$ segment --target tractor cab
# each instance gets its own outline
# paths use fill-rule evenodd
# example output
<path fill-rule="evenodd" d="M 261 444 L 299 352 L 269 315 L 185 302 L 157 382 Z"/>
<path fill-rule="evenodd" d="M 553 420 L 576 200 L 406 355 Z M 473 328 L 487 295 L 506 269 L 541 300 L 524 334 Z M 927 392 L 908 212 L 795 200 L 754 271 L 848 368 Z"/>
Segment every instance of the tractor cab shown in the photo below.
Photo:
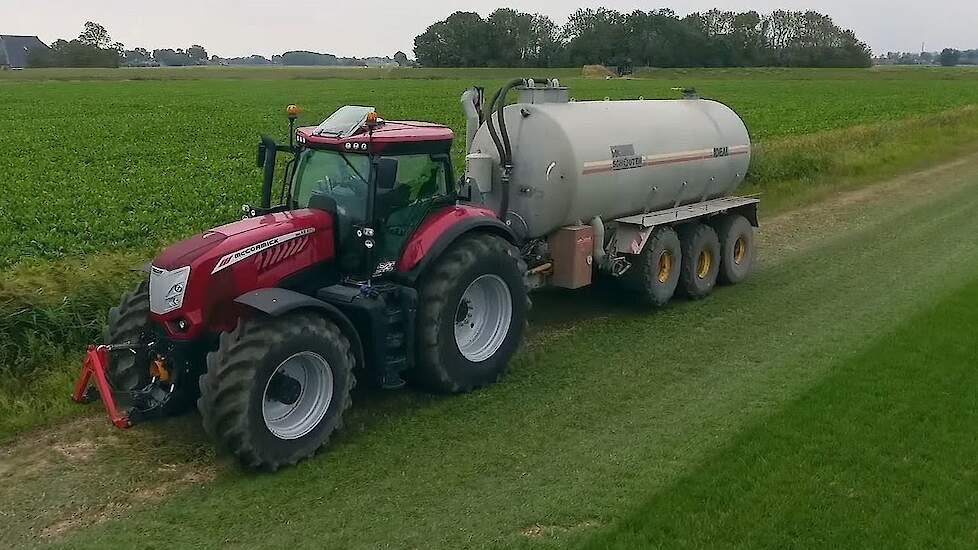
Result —
<path fill-rule="evenodd" d="M 372 107 L 344 106 L 318 126 L 298 127 L 288 148 L 294 155 L 283 174 L 280 210 L 294 210 L 308 208 L 324 210 L 334 215 L 338 237 L 340 270 L 364 278 L 392 271 L 407 240 L 433 209 L 454 202 L 455 196 L 450 152 L 454 134 L 448 127 L 424 122 L 386 121 L 378 117 Z M 274 171 L 267 169 L 269 144 L 264 141 L 260 149 L 260 159 L 268 177 Z"/>

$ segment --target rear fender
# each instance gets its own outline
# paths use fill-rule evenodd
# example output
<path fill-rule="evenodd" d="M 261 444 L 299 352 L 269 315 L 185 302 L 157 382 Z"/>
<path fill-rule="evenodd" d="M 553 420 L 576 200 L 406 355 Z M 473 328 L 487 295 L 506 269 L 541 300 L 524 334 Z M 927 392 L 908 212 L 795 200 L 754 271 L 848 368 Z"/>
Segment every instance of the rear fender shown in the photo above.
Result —
<path fill-rule="evenodd" d="M 732 212 L 739 214 L 745 217 L 754 228 L 759 227 L 757 207 L 758 203 L 754 202 L 732 210 Z"/>
<path fill-rule="evenodd" d="M 407 270 L 400 273 L 400 278 L 413 285 L 425 271 L 429 267 L 455 242 L 467 234 L 476 233 L 488 233 L 498 235 L 512 244 L 517 245 L 519 241 L 516 235 L 511 228 L 495 217 L 479 216 L 462 218 L 446 228 L 436 238 L 423 256 Z"/>
<path fill-rule="evenodd" d="M 359 334 L 353 324 L 347 316 L 335 306 L 311 296 L 283 288 L 273 287 L 255 290 L 242 295 L 235 299 L 235 303 L 269 316 L 276 317 L 302 309 L 309 309 L 318 311 L 336 324 L 342 333 L 350 341 L 356 361 L 356 366 L 361 367 L 365 366 L 363 347 Z"/>

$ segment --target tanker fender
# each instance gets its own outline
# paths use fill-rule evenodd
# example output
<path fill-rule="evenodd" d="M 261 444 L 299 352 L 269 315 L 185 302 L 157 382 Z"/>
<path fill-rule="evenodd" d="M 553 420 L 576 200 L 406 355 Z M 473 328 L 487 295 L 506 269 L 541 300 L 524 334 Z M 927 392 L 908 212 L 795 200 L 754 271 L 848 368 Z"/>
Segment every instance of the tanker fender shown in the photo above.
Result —
<path fill-rule="evenodd" d="M 431 224 L 424 224 L 418 230 L 406 247 L 399 263 L 396 278 L 412 286 L 428 268 L 454 243 L 466 235 L 476 233 L 486 233 L 498 235 L 514 245 L 519 246 L 520 239 L 512 229 L 496 217 L 491 210 L 475 205 L 459 205 L 454 207 L 453 211 Z M 420 246 L 411 247 L 415 243 Z"/>

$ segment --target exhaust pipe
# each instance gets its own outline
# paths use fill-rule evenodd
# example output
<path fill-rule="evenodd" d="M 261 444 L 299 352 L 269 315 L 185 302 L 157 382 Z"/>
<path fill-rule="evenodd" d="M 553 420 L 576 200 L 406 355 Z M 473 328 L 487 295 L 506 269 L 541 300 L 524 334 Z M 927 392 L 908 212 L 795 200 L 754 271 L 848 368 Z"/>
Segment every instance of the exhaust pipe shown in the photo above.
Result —
<path fill-rule="evenodd" d="M 461 97 L 462 108 L 466 118 L 466 133 L 465 150 L 467 155 L 471 150 L 471 146 L 477 131 L 482 123 L 482 115 L 484 99 L 484 93 L 482 88 L 474 87 L 466 90 Z"/>

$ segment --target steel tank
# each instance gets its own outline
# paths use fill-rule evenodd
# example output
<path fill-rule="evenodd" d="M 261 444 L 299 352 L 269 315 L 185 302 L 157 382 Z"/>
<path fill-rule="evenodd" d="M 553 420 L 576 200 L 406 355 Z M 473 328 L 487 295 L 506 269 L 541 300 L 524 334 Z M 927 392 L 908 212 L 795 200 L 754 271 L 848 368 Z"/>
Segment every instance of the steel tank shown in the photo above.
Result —
<path fill-rule="evenodd" d="M 655 211 L 732 194 L 743 181 L 750 162 L 751 148 L 747 127 L 734 111 L 719 102 L 702 99 L 517 103 L 503 109 L 512 149 L 512 166 L 507 222 L 523 238 L 537 238 L 548 234 L 558 228 L 599 216 L 606 221 L 638 213 Z M 484 123 L 477 131 L 468 152 L 492 158 L 492 186 L 483 194 L 473 184 L 473 199 L 499 210 L 503 190 L 499 154 Z"/>

